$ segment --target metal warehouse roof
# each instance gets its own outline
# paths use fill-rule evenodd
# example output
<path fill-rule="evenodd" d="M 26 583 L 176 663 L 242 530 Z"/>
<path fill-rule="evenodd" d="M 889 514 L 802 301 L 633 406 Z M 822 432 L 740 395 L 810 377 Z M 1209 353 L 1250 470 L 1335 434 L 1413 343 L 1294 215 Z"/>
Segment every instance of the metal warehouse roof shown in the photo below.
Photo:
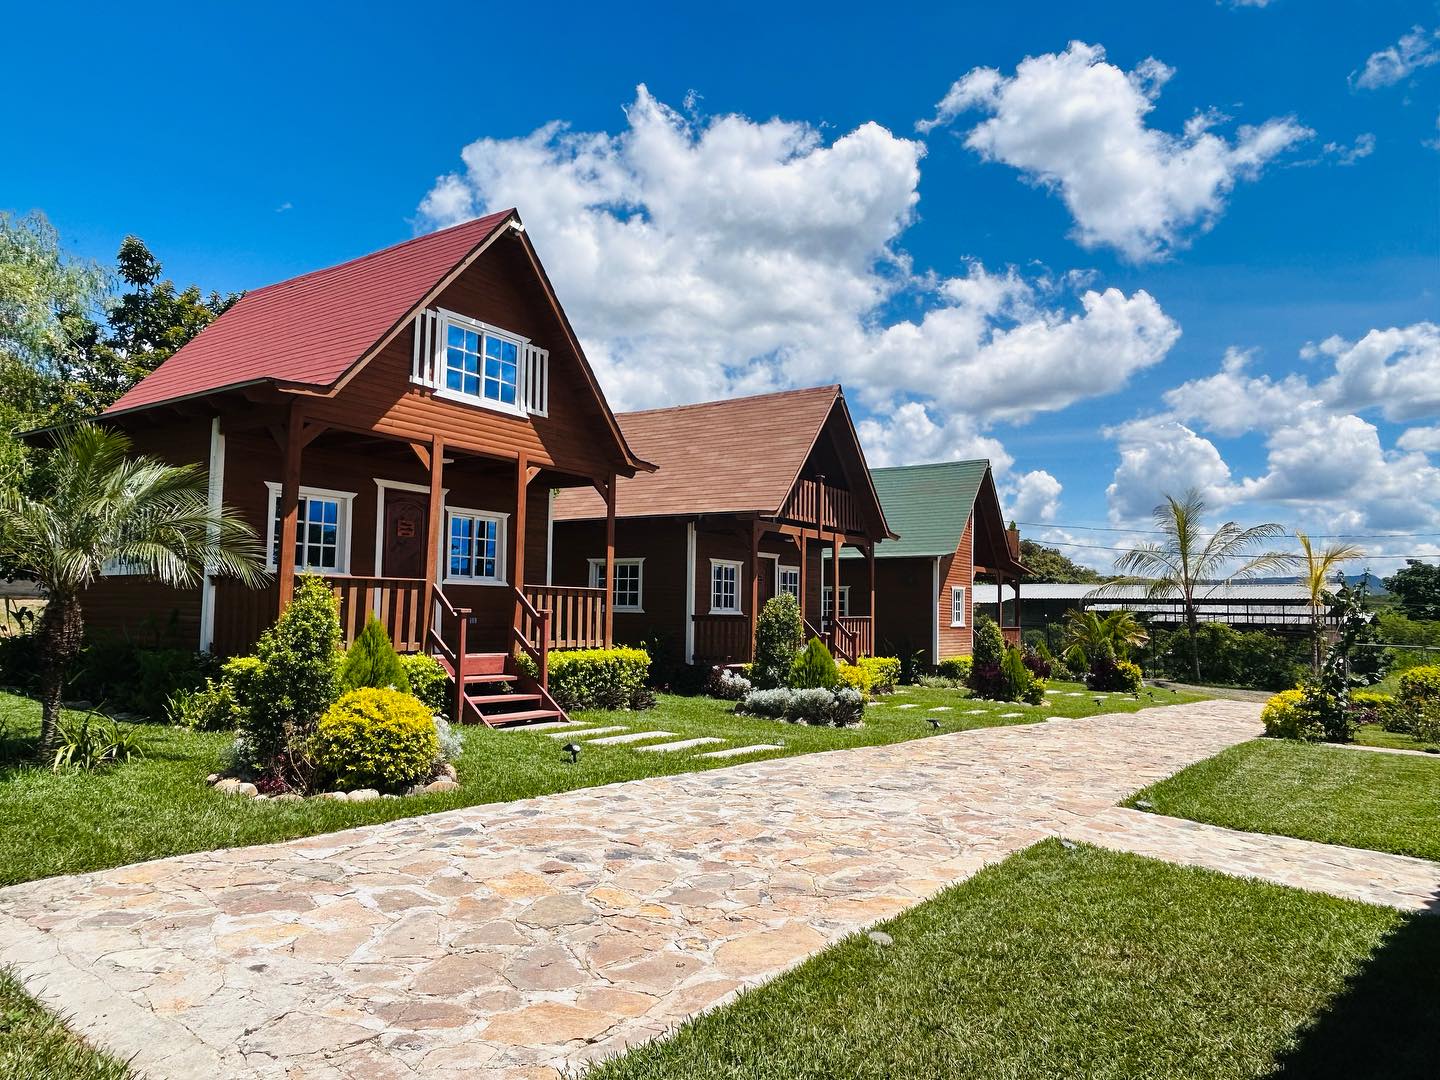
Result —
<path fill-rule="evenodd" d="M 1217 603 L 1258 603 L 1265 602 L 1290 603 L 1309 603 L 1309 592 L 1305 586 L 1297 582 L 1240 582 L 1202 586 L 1197 591 L 1197 601 Z M 1040 584 L 1022 583 L 1022 598 L 1028 600 L 1077 600 L 1087 597 L 1102 586 L 1092 584 Z M 1118 607 L 1125 602 L 1146 601 L 1147 587 L 1138 585 L 1112 587 L 1102 596 L 1094 598 L 1101 604 Z M 973 598 L 975 602 L 995 603 L 995 585 L 978 583 L 974 586 Z M 1179 599 L 1173 595 L 1149 599 L 1149 603 L 1169 603 Z"/>

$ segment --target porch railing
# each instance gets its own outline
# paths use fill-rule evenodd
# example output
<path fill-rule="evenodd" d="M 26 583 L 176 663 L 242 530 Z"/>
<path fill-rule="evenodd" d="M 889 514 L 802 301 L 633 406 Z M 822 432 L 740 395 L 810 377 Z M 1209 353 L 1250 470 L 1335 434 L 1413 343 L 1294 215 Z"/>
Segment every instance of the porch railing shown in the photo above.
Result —
<path fill-rule="evenodd" d="M 735 615 L 705 615 L 695 614 L 694 619 L 694 653 L 697 661 L 713 663 L 734 663 L 747 662 L 752 659 L 751 652 L 750 625 L 747 617 Z"/>
<path fill-rule="evenodd" d="M 1022 631 L 1020 627 L 1002 627 L 1001 630 L 1003 638 L 1007 643 L 1018 647 L 1021 643 L 1022 637 Z"/>
<path fill-rule="evenodd" d="M 552 614 L 550 610 L 536 606 L 526 594 L 527 590 L 511 587 L 516 599 L 517 613 L 516 624 L 513 630 L 515 645 L 535 662 L 538 680 L 542 688 L 548 688 L 548 659 L 552 638 Z"/>
<path fill-rule="evenodd" d="M 423 648 L 426 627 L 425 614 L 427 584 L 423 579 L 343 576 L 325 578 L 339 599 L 342 639 L 347 646 L 355 640 L 372 614 L 379 619 L 389 635 L 392 644 L 398 652 L 415 652 Z"/>
<path fill-rule="evenodd" d="M 522 595 L 533 610 L 548 612 L 548 647 L 560 649 L 596 648 L 605 646 L 605 589 L 571 586 L 526 585 Z M 534 631 L 534 626 L 522 625 L 527 634 Z"/>
<path fill-rule="evenodd" d="M 851 492 L 812 480 L 800 479 L 781 513 L 780 517 L 802 524 L 829 530 L 859 532 L 864 531 L 864 522 L 857 502 Z"/>
<path fill-rule="evenodd" d="M 834 652 L 840 657 L 852 663 L 859 657 L 874 655 L 873 638 L 873 620 L 868 616 L 843 616 L 836 620 Z"/>

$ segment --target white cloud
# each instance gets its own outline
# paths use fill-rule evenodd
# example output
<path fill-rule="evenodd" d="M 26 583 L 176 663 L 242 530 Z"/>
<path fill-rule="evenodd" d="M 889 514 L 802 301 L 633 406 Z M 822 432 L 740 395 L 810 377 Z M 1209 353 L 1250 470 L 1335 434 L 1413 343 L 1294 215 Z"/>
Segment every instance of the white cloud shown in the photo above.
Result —
<path fill-rule="evenodd" d="M 1058 514 L 1063 487 L 1059 480 L 1045 470 L 1033 470 L 1016 477 L 1007 494 L 1010 510 L 1008 517 L 1027 522 L 1052 522 Z"/>
<path fill-rule="evenodd" d="M 1402 433 L 1395 444 L 1402 450 L 1415 451 L 1434 454 L 1440 454 L 1440 426 L 1412 428 Z"/>
<path fill-rule="evenodd" d="M 1440 30 L 1431 32 L 1416 24 L 1393 45 L 1371 54 L 1362 69 L 1350 77 L 1353 85 L 1367 89 L 1377 89 L 1401 82 L 1417 70 L 1440 63 Z"/>
<path fill-rule="evenodd" d="M 639 408 L 840 380 L 875 415 L 864 431 L 877 462 L 985 455 L 1008 466 L 1009 456 L 985 428 L 1001 418 L 1016 421 L 1122 388 L 1134 373 L 1162 361 L 1180 331 L 1150 294 L 1092 287 L 1085 276 L 1040 277 L 974 264 L 952 278 L 914 271 L 900 238 L 915 215 L 924 145 L 869 122 L 829 140 L 803 122 L 685 115 L 660 103 L 640 86 L 619 134 L 579 132 L 554 122 L 518 139 L 479 139 L 462 149 L 463 171 L 439 178 L 419 206 L 423 224 L 436 227 L 513 205 L 519 210 L 615 407 Z"/>
<path fill-rule="evenodd" d="M 1440 415 L 1440 325 L 1423 322 L 1406 327 L 1371 330 L 1356 343 L 1334 336 L 1302 352 L 1307 357 L 1325 356 L 1334 361 L 1335 375 L 1320 385 L 1332 406 L 1356 411 L 1377 406 L 1386 419 L 1403 422 Z"/>
<path fill-rule="evenodd" d="M 1232 348 L 1226 351 L 1219 374 L 1190 381 L 1164 392 L 1164 401 L 1176 418 L 1186 422 L 1199 421 L 1203 429 L 1225 436 L 1234 436 L 1265 427 L 1276 418 L 1318 401 L 1321 396 L 1303 377 L 1293 374 L 1277 381 L 1266 375 L 1252 377 L 1246 372 L 1253 355 L 1248 351 Z"/>
<path fill-rule="evenodd" d="M 951 122 L 972 108 L 991 114 L 966 134 L 965 144 L 985 158 L 1011 165 L 1039 186 L 1058 192 L 1075 218 L 1075 238 L 1086 247 L 1111 246 L 1135 261 L 1159 258 L 1186 243 L 1188 231 L 1209 229 L 1222 211 L 1225 199 L 1238 180 L 1255 178 L 1272 158 L 1314 134 L 1293 118 L 1272 118 L 1257 126 L 1241 126 L 1231 141 L 1210 130 L 1225 119 L 1212 112 L 1196 113 L 1177 135 L 1146 126 L 1146 117 L 1173 69 L 1150 57 L 1128 73 L 1107 61 L 1102 47 L 1073 41 L 1065 52 L 1025 58 L 1009 78 L 993 68 L 975 68 L 953 84 L 938 106 L 935 118 L 916 125 L 923 132 Z"/>
<path fill-rule="evenodd" d="M 1334 142 L 1327 142 L 1322 149 L 1325 156 L 1333 158 L 1336 164 L 1343 166 L 1353 165 L 1358 161 L 1371 155 L 1374 151 L 1377 139 L 1373 133 L 1360 133 L 1350 145 Z"/>
<path fill-rule="evenodd" d="M 1172 417 L 1161 417 L 1139 418 L 1105 430 L 1104 434 L 1117 442 L 1120 461 L 1106 494 L 1112 520 L 1123 521 L 1146 518 L 1167 493 L 1179 494 L 1193 487 L 1202 491 L 1214 502 L 1221 502 L 1231 479 L 1230 470 L 1215 445 Z"/>

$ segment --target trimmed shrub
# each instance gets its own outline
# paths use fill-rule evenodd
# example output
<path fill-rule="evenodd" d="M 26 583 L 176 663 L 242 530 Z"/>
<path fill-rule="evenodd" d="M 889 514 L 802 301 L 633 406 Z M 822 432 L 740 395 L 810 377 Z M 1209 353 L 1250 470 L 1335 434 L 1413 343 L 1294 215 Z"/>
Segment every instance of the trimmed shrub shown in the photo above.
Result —
<path fill-rule="evenodd" d="M 1092 690 L 1105 692 L 1138 693 L 1143 684 L 1143 676 L 1140 667 L 1131 661 L 1117 659 L 1112 655 L 1102 655 L 1093 662 L 1085 680 L 1087 687 Z"/>
<path fill-rule="evenodd" d="M 753 684 L 742 675 L 726 667 L 715 666 L 711 670 L 704 687 L 704 694 L 717 699 L 738 701 L 753 689 Z"/>
<path fill-rule="evenodd" d="M 902 662 L 898 657 L 862 657 L 856 662 L 870 672 L 872 693 L 876 695 L 892 694 L 901 680 Z"/>
<path fill-rule="evenodd" d="M 166 709 L 167 718 L 171 724 L 199 731 L 237 730 L 245 714 L 232 685 L 222 679 L 218 681 L 211 679 L 203 690 L 177 690 L 171 696 Z"/>
<path fill-rule="evenodd" d="M 755 659 L 748 677 L 753 686 L 763 689 L 777 687 L 785 684 L 796 656 L 803 642 L 804 628 L 797 599 L 788 593 L 781 593 L 766 602 L 757 619 L 755 645 Z"/>
<path fill-rule="evenodd" d="M 1391 695 L 1375 691 L 1365 690 L 1355 690 L 1350 693 L 1348 705 L 1355 725 L 1376 724 L 1384 724 L 1388 713 L 1395 701 Z"/>
<path fill-rule="evenodd" d="M 643 701 L 640 692 L 645 686 L 650 666 L 650 657 L 643 649 L 615 647 L 606 649 L 556 651 L 549 654 L 549 691 L 561 707 L 567 710 L 599 709 L 610 710 L 634 707 Z"/>
<path fill-rule="evenodd" d="M 404 667 L 383 624 L 372 614 L 368 618 L 364 627 L 344 656 L 340 677 L 341 688 L 346 691 L 368 687 L 392 688 L 409 693 L 411 689 Z"/>
<path fill-rule="evenodd" d="M 1006 645 L 1002 632 L 994 620 L 987 615 L 981 614 L 976 620 L 973 636 L 972 655 L 973 667 L 992 664 L 997 665 L 1002 663 Z"/>
<path fill-rule="evenodd" d="M 1044 650 L 1043 642 L 1040 650 L 1028 647 L 1023 648 L 1023 662 L 1035 677 L 1041 679 L 1047 679 L 1051 677 L 1053 672 L 1053 657 L 1048 655 L 1048 650 Z"/>
<path fill-rule="evenodd" d="M 1323 738 L 1323 730 L 1314 714 L 1307 708 L 1304 690 L 1292 689 L 1280 692 L 1269 699 L 1263 709 L 1261 718 L 1267 737 L 1319 741 Z"/>
<path fill-rule="evenodd" d="M 1440 742 L 1440 665 L 1422 665 L 1407 669 L 1400 675 L 1397 692 L 1392 705 L 1386 711 L 1386 726 L 1388 730 L 1404 733 L 1426 742 Z"/>
<path fill-rule="evenodd" d="M 403 654 L 399 659 L 411 692 L 435 714 L 445 714 L 447 710 L 446 695 L 448 677 L 444 668 L 435 657 L 424 653 Z"/>
<path fill-rule="evenodd" d="M 754 690 L 737 705 L 737 713 L 821 726 L 848 726 L 858 723 L 863 715 L 864 703 L 859 692 L 853 688 L 843 687 L 838 689 L 814 688 L 778 688 Z"/>
<path fill-rule="evenodd" d="M 340 631 L 337 600 L 330 588 L 317 576 L 305 575 L 298 579 L 293 600 L 273 626 L 265 631 L 258 644 L 255 659 L 258 664 L 243 695 L 235 684 L 244 713 L 237 740 L 236 753 L 241 762 L 265 776 L 304 780 L 304 751 L 319 719 L 339 697 Z"/>
<path fill-rule="evenodd" d="M 791 689 L 832 689 L 839 684 L 839 676 L 836 664 L 828 648 L 817 638 L 812 638 L 803 650 L 795 658 L 790 669 L 788 682 Z"/>
<path fill-rule="evenodd" d="M 372 788 L 384 791 L 398 791 L 431 776 L 442 751 L 437 727 L 426 707 L 413 695 L 389 688 L 363 688 L 346 693 L 323 714 L 309 740 L 308 750 L 318 778 L 344 789 Z"/>
<path fill-rule="evenodd" d="M 840 684 L 854 689 L 861 694 L 862 700 L 868 700 L 872 697 L 873 676 L 870 670 L 858 664 L 840 663 L 836 665 Z"/>
<path fill-rule="evenodd" d="M 958 683 L 968 683 L 974 664 L 973 658 L 969 656 L 943 658 L 937 666 L 936 673 L 942 678 L 952 680 Z"/>

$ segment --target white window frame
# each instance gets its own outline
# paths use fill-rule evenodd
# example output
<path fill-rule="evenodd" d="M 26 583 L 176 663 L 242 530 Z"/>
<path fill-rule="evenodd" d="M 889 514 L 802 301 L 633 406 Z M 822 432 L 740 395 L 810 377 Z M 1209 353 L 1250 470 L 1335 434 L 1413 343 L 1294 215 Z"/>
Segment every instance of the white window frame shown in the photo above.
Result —
<path fill-rule="evenodd" d="M 524 398 L 526 389 L 526 348 L 531 340 L 522 335 L 446 309 L 437 309 L 437 336 L 435 380 L 438 384 L 434 394 L 440 398 L 470 404 L 521 417 L 527 415 Z M 448 329 L 452 325 L 480 335 L 480 394 L 471 394 L 448 387 Z M 485 337 L 494 337 L 516 346 L 516 369 L 515 400 L 513 404 L 484 396 Z"/>
<path fill-rule="evenodd" d="M 710 615 L 744 615 L 742 594 L 743 588 L 743 562 L 736 560 L 717 559 L 711 558 L 710 563 Z M 717 607 L 715 603 L 717 571 L 722 569 L 733 569 L 735 577 L 735 604 L 733 608 Z"/>
<path fill-rule="evenodd" d="M 783 564 L 777 560 L 776 569 L 775 596 L 788 593 L 800 601 L 800 566 Z M 785 586 L 784 581 L 786 573 L 794 574 L 794 588 L 793 592 Z"/>
<path fill-rule="evenodd" d="M 845 585 L 840 586 L 840 609 L 838 613 L 833 611 L 832 594 L 833 586 L 827 585 L 822 588 L 822 621 L 827 622 L 833 617 L 848 617 L 850 613 L 850 594 L 851 586 Z"/>
<path fill-rule="evenodd" d="M 442 584 L 498 586 L 508 585 L 508 540 L 510 514 L 505 512 L 447 505 L 439 555 Z M 495 521 L 496 528 L 495 576 L 453 575 L 450 568 L 450 547 L 452 532 L 452 521 L 455 516 L 475 519 Z"/>
<path fill-rule="evenodd" d="M 962 628 L 967 625 L 966 614 L 966 588 L 962 586 L 952 586 L 950 592 L 951 616 L 950 627 L 955 628 Z"/>
<path fill-rule="evenodd" d="M 617 584 L 619 577 L 618 572 L 621 566 L 636 566 L 636 603 L 632 605 L 623 605 L 615 600 L 613 604 L 613 611 L 620 613 L 644 613 L 644 566 L 645 558 L 616 558 L 614 562 Z M 590 587 L 604 589 L 605 558 L 588 558 Z"/>
<path fill-rule="evenodd" d="M 333 568 L 295 564 L 297 572 L 314 572 L 332 576 L 349 575 L 351 563 L 353 505 L 357 493 L 332 489 L 299 486 L 298 497 L 305 499 L 326 499 L 338 502 L 337 519 L 337 565 Z M 279 482 L 265 481 L 269 496 L 265 525 L 266 535 L 266 567 L 272 572 L 278 571 L 275 522 L 283 489 Z M 299 536 L 299 525 L 297 521 L 297 540 Z"/>

